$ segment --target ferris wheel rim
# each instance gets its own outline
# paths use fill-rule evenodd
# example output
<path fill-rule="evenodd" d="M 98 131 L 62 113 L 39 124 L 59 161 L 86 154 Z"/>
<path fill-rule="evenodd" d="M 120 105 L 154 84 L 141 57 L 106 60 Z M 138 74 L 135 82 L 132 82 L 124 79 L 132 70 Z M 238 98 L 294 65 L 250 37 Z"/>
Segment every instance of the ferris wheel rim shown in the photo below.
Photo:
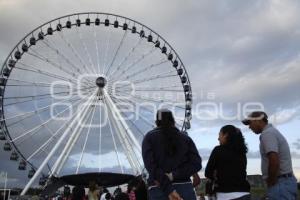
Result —
<path fill-rule="evenodd" d="M 11 58 L 17 62 L 22 59 L 14 59 L 14 53 L 20 49 L 19 47 L 25 42 L 26 44 L 26 39 L 43 28 L 49 24 L 51 28 L 51 23 L 58 21 L 61 19 L 69 18 L 74 16 L 91 15 L 97 15 L 110 16 L 120 18 L 131 21 L 139 25 L 143 28 L 148 29 L 152 33 L 158 37 L 170 50 L 174 55 L 174 57 L 178 60 L 180 64 L 180 68 L 182 68 L 187 79 L 186 85 L 188 85 L 189 89 L 188 94 L 192 96 L 192 90 L 190 80 L 186 69 L 181 59 L 177 53 L 169 43 L 159 34 L 147 26 L 137 21 L 130 18 L 119 15 L 109 13 L 97 12 L 80 12 L 62 16 L 48 21 L 34 29 L 30 32 L 18 42 L 8 55 L 3 64 L 1 70 L 1 78 L 5 77 L 3 74 L 3 69 L 8 66 L 8 62 Z M 10 143 L 14 146 L 14 150 L 18 152 L 18 153 L 23 159 L 27 163 L 33 168 L 31 169 L 37 169 L 23 154 L 12 140 L 12 138 L 7 127 L 6 122 L 4 110 L 4 105 L 3 101 L 6 84 L 4 84 L 3 91 L 3 96 L 1 97 L 2 101 L 1 105 L 2 109 L 1 114 L 2 120 L 1 118 L 1 123 L 5 130 L 4 132 L 7 137 L 9 137 Z M 187 109 L 185 109 L 185 120 L 187 117 Z M 26 52 L 21 50 L 21 56 Z M 45 37 L 51 34 L 45 33 L 44 36 Z M 184 126 L 185 122 L 182 126 L 182 130 L 185 130 Z M 57 31 L 57 29 L 53 29 L 53 33 Z M 29 48 L 34 45 L 29 44 L 28 47 Z M 40 39 L 36 38 L 37 43 Z M 67 27 L 63 26 L 62 30 Z M 192 102 L 192 98 L 188 101 Z M 172 65 L 174 60 L 171 60 Z M 137 31 L 138 35 L 141 33 Z M 152 41 L 153 45 L 156 43 Z M 76 24 L 72 24 L 73 27 Z M 146 35 L 145 38 L 149 38 Z M 109 25 L 114 25 L 110 23 Z M 128 27 L 129 31 L 131 29 Z M 161 49 L 163 47 L 158 47 Z M 7 78 L 10 76 L 8 74 Z M 185 85 L 182 83 L 183 87 Z M 122 27 L 121 25 L 118 27 Z M 187 101 L 185 98 L 185 102 Z M 84 22 L 81 23 L 84 24 Z"/>

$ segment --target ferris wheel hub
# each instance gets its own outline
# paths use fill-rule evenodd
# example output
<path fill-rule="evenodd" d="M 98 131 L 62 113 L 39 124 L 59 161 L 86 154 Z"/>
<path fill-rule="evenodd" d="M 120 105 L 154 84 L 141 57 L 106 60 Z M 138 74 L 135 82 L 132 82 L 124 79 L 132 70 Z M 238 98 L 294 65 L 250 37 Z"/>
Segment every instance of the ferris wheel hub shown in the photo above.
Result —
<path fill-rule="evenodd" d="M 96 85 L 100 88 L 104 88 L 107 82 L 105 78 L 101 76 L 97 78 L 96 81 Z"/>

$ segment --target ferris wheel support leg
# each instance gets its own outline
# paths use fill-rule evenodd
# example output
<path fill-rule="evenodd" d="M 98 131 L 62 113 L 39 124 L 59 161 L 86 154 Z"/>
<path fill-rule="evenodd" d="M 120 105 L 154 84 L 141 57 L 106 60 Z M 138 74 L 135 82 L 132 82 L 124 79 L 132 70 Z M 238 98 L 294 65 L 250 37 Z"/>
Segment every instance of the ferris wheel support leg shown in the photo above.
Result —
<path fill-rule="evenodd" d="M 53 175 L 54 174 L 59 174 L 59 173 L 62 168 L 74 145 L 78 139 L 81 131 L 83 128 L 83 126 L 78 122 L 74 129 L 72 134 L 64 148 L 59 157 L 55 163 L 51 171 Z M 80 122 L 81 120 L 81 123 L 86 116 L 88 109 L 90 106 L 91 101 L 90 103 L 86 104 L 85 110 L 86 111 L 81 114 Z M 96 95 L 93 95 L 93 101 L 96 97 Z"/>
<path fill-rule="evenodd" d="M 83 116 L 79 113 L 78 113 L 71 123 L 66 129 L 53 148 L 49 153 L 40 166 L 37 170 L 34 175 L 29 181 L 22 191 L 21 194 L 21 195 L 25 195 L 28 190 L 37 178 L 41 173 L 43 169 L 47 164 L 56 151 L 59 147 L 65 138 L 68 134 L 71 129 L 71 127 Z M 88 100 L 86 105 L 87 105 L 91 102 L 94 96 L 91 96 Z M 86 114 L 87 110 L 88 106 L 85 106 L 83 109 Z M 85 103 L 81 104 L 84 105 L 84 104 Z"/>
<path fill-rule="evenodd" d="M 125 130 L 128 134 L 129 137 L 132 141 L 135 146 L 138 150 L 140 153 L 141 151 L 141 146 L 135 137 L 131 130 L 122 116 L 119 110 L 105 89 L 104 90 L 104 95 L 107 100 L 108 104 L 109 105 L 110 105 L 112 110 L 113 110 L 115 115 L 116 115 L 118 121 L 121 123 Z"/>
<path fill-rule="evenodd" d="M 129 144 L 126 145 L 128 152 L 130 152 L 131 156 L 133 156 L 136 158 L 132 161 L 134 161 L 136 167 L 135 168 L 137 169 L 135 169 L 137 173 L 141 173 L 141 171 L 142 167 L 138 161 L 138 159 L 135 155 L 134 151 L 134 147 L 135 147 L 140 155 L 141 151 L 141 147 L 139 143 L 132 132 L 124 119 L 121 114 L 119 110 L 112 100 L 111 98 L 105 89 L 104 88 L 103 92 L 106 102 L 111 114 L 113 115 L 113 121 L 118 129 L 118 134 L 121 134 L 122 138 L 126 138 L 124 142 L 128 141 L 128 139 L 127 141 L 128 135 L 131 142 L 132 142 L 134 146 L 133 147 Z"/>
<path fill-rule="evenodd" d="M 113 114 L 111 114 L 110 114 L 112 119 L 113 119 L 111 123 L 112 123 L 115 128 L 117 135 L 120 141 L 122 146 L 125 151 L 125 154 L 131 167 L 133 168 L 135 173 L 139 173 L 139 168 L 134 161 L 133 154 L 131 148 L 132 148 L 129 143 L 126 137 L 124 137 L 124 134 L 119 134 L 124 131 L 122 129 L 119 124 L 117 124 L 113 118 Z M 111 113 L 111 110 L 109 110 L 110 112 Z"/>
<path fill-rule="evenodd" d="M 71 151 L 78 140 L 79 137 L 81 132 L 84 127 L 85 126 L 80 125 L 80 124 L 79 122 L 77 126 L 81 127 L 80 128 L 78 131 L 78 129 L 74 130 L 75 135 L 73 139 L 72 137 L 70 140 L 71 141 L 70 146 L 69 145 L 67 149 L 66 147 L 66 151 L 62 153 L 63 157 L 61 161 L 59 163 L 58 161 L 58 166 L 56 170 L 55 169 L 56 174 L 59 174 L 67 159 L 68 158 Z M 52 172 L 53 173 L 54 173 L 53 169 Z M 85 115 L 84 117 L 86 117 Z"/>

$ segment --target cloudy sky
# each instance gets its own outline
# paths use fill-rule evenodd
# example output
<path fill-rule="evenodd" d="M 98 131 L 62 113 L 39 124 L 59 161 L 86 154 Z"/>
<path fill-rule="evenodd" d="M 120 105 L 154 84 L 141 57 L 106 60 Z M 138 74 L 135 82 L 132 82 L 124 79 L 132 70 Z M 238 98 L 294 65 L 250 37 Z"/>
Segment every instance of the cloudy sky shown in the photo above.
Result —
<path fill-rule="evenodd" d="M 299 0 L 255 0 L 251 1 L 229 0 L 222 1 L 200 0 L 162 0 L 108 0 L 79 0 L 75 1 L 67 0 L 49 0 L 45 1 L 31 0 L 0 0 L 0 58 L 1 64 L 15 44 L 26 34 L 41 24 L 54 18 L 68 14 L 79 12 L 92 11 L 114 13 L 134 19 L 150 27 L 164 37 L 178 53 L 183 61 L 190 76 L 194 97 L 194 104 L 192 128 L 188 133 L 194 140 L 204 160 L 204 166 L 212 148 L 218 144 L 217 137 L 220 126 L 227 124 L 235 124 L 243 130 L 249 149 L 248 174 L 260 174 L 260 163 L 258 149 L 259 138 L 238 122 L 243 116 L 243 112 L 250 103 L 262 105 L 274 124 L 286 137 L 291 148 L 295 173 L 300 180 L 300 142 L 299 137 L 300 123 L 300 94 L 298 88 L 300 84 L 300 25 Z M 0 171 L 6 171 L 11 165 L 8 160 L 7 154 L 1 153 Z M 11 177 L 12 181 L 22 176 L 21 173 Z M 14 173 L 9 170 L 9 174 Z"/>

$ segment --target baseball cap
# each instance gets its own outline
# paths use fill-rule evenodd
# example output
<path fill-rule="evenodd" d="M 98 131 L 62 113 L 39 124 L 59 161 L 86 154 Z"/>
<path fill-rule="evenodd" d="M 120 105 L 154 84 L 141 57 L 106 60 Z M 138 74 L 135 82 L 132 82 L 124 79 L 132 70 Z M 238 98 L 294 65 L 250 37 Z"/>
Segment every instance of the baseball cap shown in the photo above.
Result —
<path fill-rule="evenodd" d="M 242 119 L 242 123 L 245 125 L 249 125 L 250 123 L 250 121 L 256 120 L 260 120 L 267 121 L 268 117 L 266 113 L 262 111 L 255 111 L 251 113 L 250 113 L 247 118 L 246 117 L 243 121 Z"/>

